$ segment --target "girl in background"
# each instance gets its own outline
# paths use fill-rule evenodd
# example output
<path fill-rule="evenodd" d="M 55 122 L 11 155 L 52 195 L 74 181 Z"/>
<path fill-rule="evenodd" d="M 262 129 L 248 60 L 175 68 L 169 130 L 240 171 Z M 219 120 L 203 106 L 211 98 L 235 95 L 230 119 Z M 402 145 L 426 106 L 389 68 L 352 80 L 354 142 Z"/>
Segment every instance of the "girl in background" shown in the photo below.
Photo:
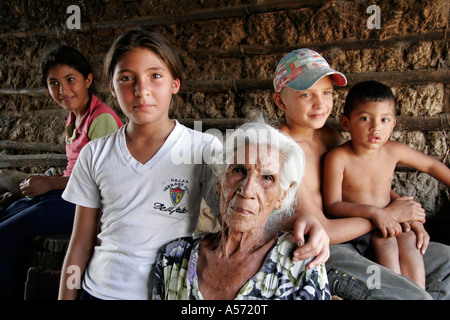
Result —
<path fill-rule="evenodd" d="M 56 103 L 69 112 L 66 122 L 66 153 L 68 160 L 67 166 L 62 175 L 49 176 L 41 175 L 32 175 L 24 180 L 20 185 L 20 189 L 25 198 L 18 200 L 0 213 L 0 284 L 0 298 L 23 298 L 24 278 L 24 252 L 32 237 L 39 234 L 47 234 L 68 233 L 72 231 L 75 209 L 73 204 L 62 199 L 61 195 L 68 181 L 81 149 L 90 141 L 111 133 L 115 131 L 123 125 L 121 120 L 111 108 L 99 100 L 91 91 L 93 80 L 92 68 L 86 58 L 76 49 L 66 46 L 58 46 L 47 53 L 41 62 L 42 80 L 50 95 Z"/>

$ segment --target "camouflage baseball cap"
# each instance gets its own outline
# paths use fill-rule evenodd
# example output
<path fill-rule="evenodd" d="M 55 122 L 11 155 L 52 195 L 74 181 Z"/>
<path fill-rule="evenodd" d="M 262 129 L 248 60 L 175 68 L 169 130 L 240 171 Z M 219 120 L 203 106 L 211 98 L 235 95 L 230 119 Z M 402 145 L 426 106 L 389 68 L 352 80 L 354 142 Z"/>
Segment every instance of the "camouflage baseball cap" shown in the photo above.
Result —
<path fill-rule="evenodd" d="M 310 49 L 303 48 L 301 49 L 295 50 L 285 55 L 280 61 L 276 69 L 273 81 L 275 92 L 281 92 L 282 89 L 287 86 L 295 90 L 303 91 L 308 89 L 314 85 L 318 81 L 325 76 L 329 76 L 334 83 L 340 86 L 344 86 L 347 84 L 347 80 L 344 74 L 330 68 L 330 67 L 326 60 L 318 53 Z"/>

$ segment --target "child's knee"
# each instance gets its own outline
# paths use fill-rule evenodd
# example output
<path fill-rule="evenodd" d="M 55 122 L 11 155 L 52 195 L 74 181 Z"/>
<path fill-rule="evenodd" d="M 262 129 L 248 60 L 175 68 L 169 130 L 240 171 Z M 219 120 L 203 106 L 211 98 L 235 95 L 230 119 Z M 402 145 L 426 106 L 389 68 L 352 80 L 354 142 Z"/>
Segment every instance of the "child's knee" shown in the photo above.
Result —
<path fill-rule="evenodd" d="M 399 246 L 406 249 L 417 249 L 417 244 L 416 246 L 417 240 L 417 238 L 415 233 L 413 233 L 415 232 L 411 230 L 407 232 L 404 232 L 399 236 L 398 237 Z"/>
<path fill-rule="evenodd" d="M 380 234 L 382 233 L 374 233 L 371 239 L 373 247 L 379 247 L 388 248 L 397 247 L 397 238 L 395 237 L 384 237 Z"/>

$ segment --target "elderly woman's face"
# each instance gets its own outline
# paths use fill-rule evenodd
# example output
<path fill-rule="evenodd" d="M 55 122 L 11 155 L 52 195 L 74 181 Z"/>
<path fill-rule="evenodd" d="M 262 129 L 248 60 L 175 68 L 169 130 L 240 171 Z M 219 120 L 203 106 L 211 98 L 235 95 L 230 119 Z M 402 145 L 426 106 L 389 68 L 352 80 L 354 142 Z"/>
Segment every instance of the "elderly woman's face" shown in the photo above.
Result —
<path fill-rule="evenodd" d="M 244 163 L 238 163 L 235 156 L 235 162 L 229 165 L 219 181 L 220 195 L 220 205 L 222 218 L 230 229 L 236 231 L 245 232 L 253 230 L 257 228 L 264 228 L 267 220 L 273 209 L 281 206 L 285 193 L 282 191 L 280 177 L 280 160 L 277 152 L 271 152 L 270 148 L 267 152 L 262 152 L 261 156 L 258 154 L 259 148 L 253 145 L 246 145 L 245 159 Z"/>

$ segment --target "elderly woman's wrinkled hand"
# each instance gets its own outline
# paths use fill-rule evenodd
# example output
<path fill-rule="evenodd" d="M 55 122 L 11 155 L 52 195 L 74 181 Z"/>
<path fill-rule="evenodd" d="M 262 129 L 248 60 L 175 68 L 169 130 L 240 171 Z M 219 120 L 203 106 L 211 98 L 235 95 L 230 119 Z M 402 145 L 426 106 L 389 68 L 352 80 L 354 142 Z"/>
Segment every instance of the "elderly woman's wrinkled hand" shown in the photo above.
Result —
<path fill-rule="evenodd" d="M 320 223 L 314 216 L 307 214 L 300 214 L 297 219 L 294 226 L 294 234 L 299 248 L 295 250 L 293 259 L 294 261 L 303 260 L 314 257 L 316 257 L 308 263 L 308 268 L 312 268 L 326 262 L 330 255 L 329 244 L 330 240 L 327 233 Z"/>

